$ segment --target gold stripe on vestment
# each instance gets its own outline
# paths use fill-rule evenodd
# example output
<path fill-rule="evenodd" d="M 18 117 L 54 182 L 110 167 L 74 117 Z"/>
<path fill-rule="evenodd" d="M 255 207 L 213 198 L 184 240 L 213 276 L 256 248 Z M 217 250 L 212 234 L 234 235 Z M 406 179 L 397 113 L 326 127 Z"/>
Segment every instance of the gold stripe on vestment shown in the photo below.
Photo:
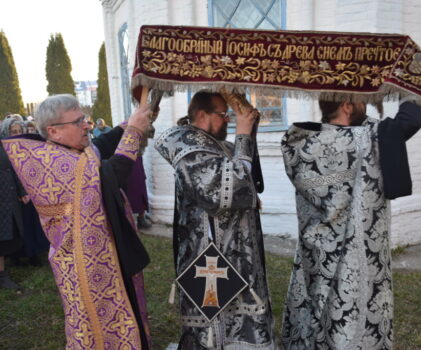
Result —
<path fill-rule="evenodd" d="M 88 278 L 84 263 L 83 254 L 83 250 L 81 228 L 81 197 L 84 169 L 88 160 L 86 154 L 82 152 L 76 166 L 74 206 L 74 224 L 73 233 L 75 248 L 74 252 L 75 256 L 76 274 L 79 278 L 79 282 L 81 287 L 81 296 L 86 307 L 89 319 L 93 328 L 93 338 L 95 349 L 100 350 L 105 350 L 101 327 L 94 304 L 91 297 L 89 290 Z"/>
<path fill-rule="evenodd" d="M 58 216 L 71 215 L 73 212 L 73 208 L 72 203 L 64 203 L 55 205 L 40 206 L 36 206 L 36 209 L 39 214 L 43 216 Z"/>
<path fill-rule="evenodd" d="M 122 274 L 118 256 L 116 249 L 116 245 L 114 237 L 114 235 L 111 235 L 110 239 L 112 243 L 112 246 L 110 250 L 112 256 L 116 265 L 116 271 L 118 278 L 122 283 L 120 287 L 124 293 L 122 293 L 122 297 L 126 306 L 130 313 L 130 315 L 133 319 L 134 323 L 134 329 L 137 333 L 138 339 L 140 339 L 140 329 L 141 325 L 139 324 L 138 323 L 133 310 L 132 305 L 128 297 L 127 291 L 124 283 L 124 279 Z M 142 345 L 140 340 L 139 342 L 139 346 L 140 346 L 139 350 L 142 350 Z"/>

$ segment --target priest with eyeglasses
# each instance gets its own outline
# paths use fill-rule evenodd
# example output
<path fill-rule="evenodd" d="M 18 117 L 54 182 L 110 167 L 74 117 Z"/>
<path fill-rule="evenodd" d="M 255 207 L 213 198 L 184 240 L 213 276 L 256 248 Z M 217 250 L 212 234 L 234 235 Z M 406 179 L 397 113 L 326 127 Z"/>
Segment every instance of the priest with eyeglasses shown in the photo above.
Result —
<path fill-rule="evenodd" d="M 150 109 L 149 105 L 142 105 L 134 111 L 126 123 L 97 138 L 91 143 L 88 133 L 90 127 L 75 96 L 63 94 L 49 97 L 38 105 L 35 116 L 40 135 L 30 135 L 2 140 L 2 144 L 20 180 L 38 212 L 43 229 L 50 243 L 49 260 L 61 298 L 65 316 L 66 349 L 115 349 L 126 348 L 144 350 L 150 348 L 150 338 L 143 284 L 142 270 L 149 262 L 148 254 L 137 236 L 129 205 L 122 191 L 136 159 L 140 140 L 148 129 Z"/>

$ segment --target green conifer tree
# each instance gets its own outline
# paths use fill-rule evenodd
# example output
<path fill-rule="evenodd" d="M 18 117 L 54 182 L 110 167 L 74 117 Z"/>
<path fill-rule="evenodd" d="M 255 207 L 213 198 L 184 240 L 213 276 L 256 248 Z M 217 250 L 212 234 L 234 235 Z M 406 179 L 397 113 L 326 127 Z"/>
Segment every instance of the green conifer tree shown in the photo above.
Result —
<path fill-rule="evenodd" d="M 112 119 L 110 103 L 110 99 L 107 68 L 106 59 L 105 44 L 103 43 L 99 51 L 99 62 L 98 81 L 97 98 L 94 104 L 92 116 L 94 120 L 101 118 L 105 119 L 106 124 L 112 126 Z"/>
<path fill-rule="evenodd" d="M 3 119 L 7 113 L 17 113 L 23 115 L 25 114 L 24 106 L 21 95 L 18 78 L 12 53 L 10 46 L 4 32 L 0 30 L 0 119 Z"/>
<path fill-rule="evenodd" d="M 51 35 L 47 49 L 46 68 L 46 76 L 48 83 L 47 88 L 47 92 L 51 95 L 66 93 L 75 95 L 75 89 L 74 82 L 71 76 L 71 72 L 72 68 L 70 59 L 66 50 L 62 36 L 59 32 L 54 35 Z"/>

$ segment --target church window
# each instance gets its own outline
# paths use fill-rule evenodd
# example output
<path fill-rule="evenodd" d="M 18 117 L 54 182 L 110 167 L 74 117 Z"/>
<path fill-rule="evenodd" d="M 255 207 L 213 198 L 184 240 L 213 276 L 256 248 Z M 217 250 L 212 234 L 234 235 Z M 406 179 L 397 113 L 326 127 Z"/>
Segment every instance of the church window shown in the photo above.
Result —
<path fill-rule="evenodd" d="M 254 29 L 273 30 L 286 29 L 286 0 L 209 0 L 209 25 L 216 27 L 243 28 Z M 251 102 L 262 113 L 259 130 L 264 131 L 279 131 L 287 128 L 286 107 L 286 99 L 278 96 L 271 96 L 253 91 L 248 97 Z"/>

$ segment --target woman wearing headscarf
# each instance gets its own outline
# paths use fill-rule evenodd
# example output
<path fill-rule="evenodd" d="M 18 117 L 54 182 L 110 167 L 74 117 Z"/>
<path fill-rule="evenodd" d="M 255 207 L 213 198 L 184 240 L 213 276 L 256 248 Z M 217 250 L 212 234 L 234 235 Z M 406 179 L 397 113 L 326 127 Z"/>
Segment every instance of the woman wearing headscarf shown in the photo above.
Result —
<path fill-rule="evenodd" d="M 16 175 L 0 141 L 0 177 L 3 181 L 0 181 L 0 288 L 19 289 L 19 287 L 10 277 L 5 268 L 5 256 L 15 253 L 21 249 L 22 245 L 23 231 L 22 200 L 26 200 L 26 193 Z M 0 133 L 0 138 L 4 138 L 17 133 L 20 129 L 23 133 L 23 126 L 21 122 L 13 118 L 8 118 L 2 122 Z"/>
<path fill-rule="evenodd" d="M 11 256 L 16 266 L 21 264 L 20 257 L 28 257 L 30 265 L 37 266 L 41 265 L 41 261 L 39 258 L 39 254 L 49 249 L 49 243 L 45 236 L 40 224 L 39 217 L 32 203 L 27 196 L 24 196 L 21 205 L 22 209 L 23 231 L 23 244 L 21 248 Z M 19 119 L 15 120 L 12 118 L 7 119 L 4 129 L 2 127 L 2 137 L 10 137 L 19 135 L 28 132 L 24 122 L 21 122 Z"/>

